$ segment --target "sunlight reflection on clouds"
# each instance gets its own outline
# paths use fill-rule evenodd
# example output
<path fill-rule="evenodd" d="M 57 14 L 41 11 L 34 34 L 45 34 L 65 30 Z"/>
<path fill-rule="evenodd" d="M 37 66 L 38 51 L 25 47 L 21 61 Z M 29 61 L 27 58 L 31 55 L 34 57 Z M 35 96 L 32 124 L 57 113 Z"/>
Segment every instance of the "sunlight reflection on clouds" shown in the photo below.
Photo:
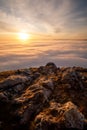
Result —
<path fill-rule="evenodd" d="M 12 69 L 25 68 L 25 67 L 36 66 L 44 65 L 48 62 L 51 61 L 56 63 L 58 67 L 59 66 L 78 66 L 87 67 L 87 42 L 85 41 L 78 42 L 78 41 L 69 42 L 68 40 L 67 42 L 61 41 L 54 41 L 50 43 L 35 43 L 24 45 L 10 44 L 12 43 L 4 44 L 0 43 L 0 71 Z"/>

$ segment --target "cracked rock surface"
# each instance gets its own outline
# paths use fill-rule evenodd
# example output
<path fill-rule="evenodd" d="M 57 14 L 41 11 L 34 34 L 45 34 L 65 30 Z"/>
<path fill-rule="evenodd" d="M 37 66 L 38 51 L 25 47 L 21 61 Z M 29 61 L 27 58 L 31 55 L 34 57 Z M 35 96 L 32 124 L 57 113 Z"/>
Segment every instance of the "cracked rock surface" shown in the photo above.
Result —
<path fill-rule="evenodd" d="M 60 130 L 67 129 L 86 130 L 87 128 L 87 68 L 75 67 L 65 67 L 59 68 L 53 63 L 49 62 L 45 66 L 41 66 L 37 68 L 31 68 L 23 69 L 12 71 L 0 72 L 0 130 Z"/>

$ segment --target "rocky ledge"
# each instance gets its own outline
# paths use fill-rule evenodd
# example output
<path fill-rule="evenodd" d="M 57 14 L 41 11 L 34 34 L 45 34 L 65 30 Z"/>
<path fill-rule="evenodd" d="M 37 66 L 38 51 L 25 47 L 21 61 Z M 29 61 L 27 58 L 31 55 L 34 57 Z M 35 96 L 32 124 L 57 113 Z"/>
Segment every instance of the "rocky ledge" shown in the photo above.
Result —
<path fill-rule="evenodd" d="M 54 130 L 73 129 L 82 130 L 87 129 L 87 68 L 75 67 L 67 67 L 59 68 L 53 63 L 49 63 L 45 66 L 42 66 L 37 68 L 33 68 L 23 69 L 13 71 L 3 72 L 0 73 L 0 130 Z"/>

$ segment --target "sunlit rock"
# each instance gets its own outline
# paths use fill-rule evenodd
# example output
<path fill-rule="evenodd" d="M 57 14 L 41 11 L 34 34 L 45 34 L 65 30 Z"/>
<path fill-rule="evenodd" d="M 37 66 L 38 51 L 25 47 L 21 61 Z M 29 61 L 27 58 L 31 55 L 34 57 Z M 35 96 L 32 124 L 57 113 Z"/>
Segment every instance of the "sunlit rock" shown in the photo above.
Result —
<path fill-rule="evenodd" d="M 39 67 L 40 68 L 35 68 L 23 69 L 10 72 L 0 73 L 0 130 L 31 130 L 51 130 L 76 129 L 81 130 L 87 129 L 87 77 L 87 73 L 86 69 L 77 67 L 65 67 L 58 69 L 54 63 L 49 63 L 45 66 Z"/>
<path fill-rule="evenodd" d="M 54 102 L 54 103 L 52 102 L 49 107 L 50 108 L 47 108 L 37 115 L 35 119 L 35 123 L 36 129 L 34 130 L 41 130 L 39 129 L 45 130 L 45 129 L 47 130 L 51 128 L 56 130 L 60 128 L 72 128 L 83 129 L 84 123 L 84 121 L 85 119 L 83 114 L 79 112 L 79 111 L 75 105 L 71 102 L 68 102 L 63 105 L 59 104 Z"/>

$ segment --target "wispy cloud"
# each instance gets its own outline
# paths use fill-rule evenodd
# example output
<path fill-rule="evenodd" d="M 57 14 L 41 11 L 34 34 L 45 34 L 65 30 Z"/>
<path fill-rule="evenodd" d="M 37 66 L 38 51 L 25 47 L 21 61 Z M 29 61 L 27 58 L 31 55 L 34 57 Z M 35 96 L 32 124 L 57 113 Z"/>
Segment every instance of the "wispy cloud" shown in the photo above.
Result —
<path fill-rule="evenodd" d="M 1 21 L 5 22 L 6 21 L 9 25 L 10 23 L 14 26 L 20 30 L 23 29 L 32 32 L 37 33 L 35 32 L 56 35 L 64 36 L 65 34 L 65 38 L 68 34 L 68 38 L 71 34 L 71 36 L 75 36 L 77 37 L 79 35 L 86 38 L 87 36 L 87 0 L 14 0 L 0 0 L 0 13 Z M 6 30 L 11 30 L 11 27 L 6 25 Z M 0 27 L 2 29 L 3 27 L 3 23 Z M 81 32 L 81 34 L 78 33 Z M 4 29 L 5 31 L 5 26 Z"/>
<path fill-rule="evenodd" d="M 5 22 L 0 21 L 0 31 L 5 32 L 3 31 L 10 32 L 17 32 L 17 29 L 10 24 L 9 24 Z"/>

